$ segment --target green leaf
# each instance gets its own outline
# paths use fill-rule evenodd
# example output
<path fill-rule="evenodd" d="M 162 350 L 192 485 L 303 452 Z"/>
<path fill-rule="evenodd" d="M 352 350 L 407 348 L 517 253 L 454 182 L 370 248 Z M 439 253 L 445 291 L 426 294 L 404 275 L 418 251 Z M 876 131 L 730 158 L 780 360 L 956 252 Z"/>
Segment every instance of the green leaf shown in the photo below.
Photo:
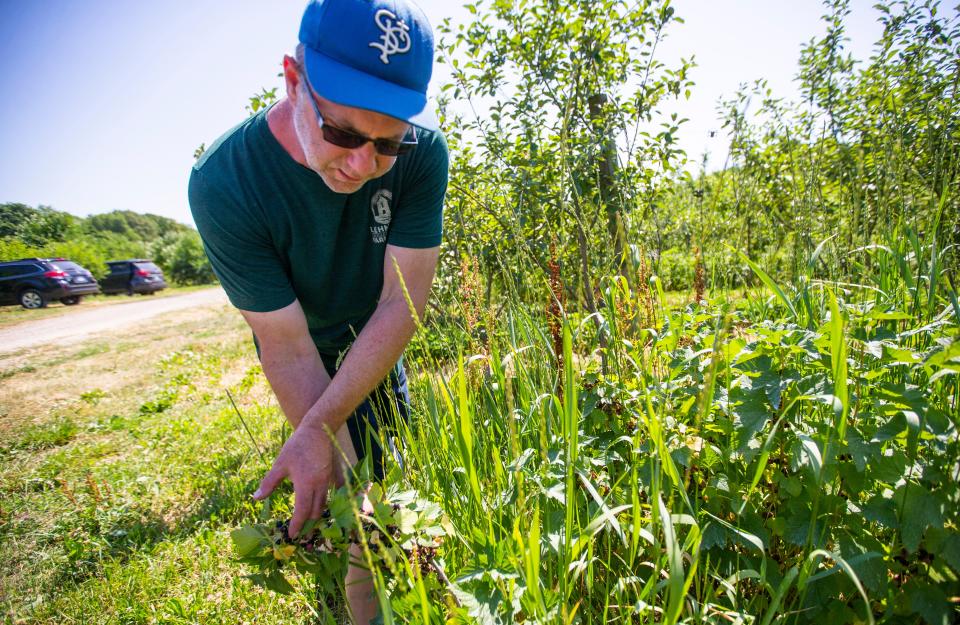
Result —
<path fill-rule="evenodd" d="M 889 528 L 894 528 L 898 527 L 895 501 L 878 494 L 870 498 L 866 505 L 862 508 L 861 513 L 863 517 L 872 522 L 878 523 Z"/>
<path fill-rule="evenodd" d="M 499 610 L 504 598 L 499 590 L 484 583 L 471 584 L 472 589 L 464 588 L 457 584 L 451 585 L 451 591 L 475 622 L 481 625 L 500 625 L 502 622 L 498 615 Z"/>
<path fill-rule="evenodd" d="M 786 492 L 792 497 L 799 497 L 803 491 L 802 481 L 797 476 L 791 476 L 782 480 L 780 483 Z"/>
<path fill-rule="evenodd" d="M 851 426 L 847 429 L 846 436 L 846 441 L 849 452 L 856 467 L 859 472 L 863 472 L 867 465 L 868 460 L 872 458 L 876 450 L 876 446 L 868 444 L 855 426 Z"/>
<path fill-rule="evenodd" d="M 784 540 L 796 546 L 805 546 L 811 523 L 811 509 L 808 502 L 789 506 L 786 518 L 786 525 L 783 535 Z M 817 521 L 812 534 L 816 540 L 822 532 L 823 525 L 822 521 Z"/>
<path fill-rule="evenodd" d="M 920 615 L 928 625 L 949 625 L 956 622 L 954 611 L 949 602 L 946 594 L 939 587 L 914 578 L 904 586 L 903 590 L 909 598 L 909 606 L 915 613 Z"/>
<path fill-rule="evenodd" d="M 910 483 L 897 489 L 894 499 L 897 503 L 901 517 L 901 536 L 905 547 L 912 553 L 916 551 L 927 527 L 932 525 L 938 527 L 942 525 L 944 521 L 942 505 L 934 495 L 920 485 Z"/>
<path fill-rule="evenodd" d="M 736 437 L 737 451 L 741 453 L 745 452 L 749 443 L 762 431 L 772 414 L 766 404 L 766 395 L 762 389 L 752 389 L 745 390 L 738 386 L 731 389 L 729 396 L 730 403 L 736 429 Z"/>
<path fill-rule="evenodd" d="M 939 552 L 940 558 L 942 556 L 955 573 L 960 574 L 960 535 L 952 532 L 945 540 Z"/>
<path fill-rule="evenodd" d="M 873 479 L 892 484 L 900 480 L 904 475 L 906 471 L 907 461 L 902 451 L 898 449 L 894 450 L 889 450 L 886 454 L 875 457 L 870 463 L 870 475 Z"/>
<path fill-rule="evenodd" d="M 796 321 L 798 317 L 796 310 L 792 303 L 787 297 L 782 289 L 776 283 L 765 271 L 752 261 L 742 252 L 738 250 L 737 252 L 740 257 L 761 280 L 764 284 L 774 292 L 790 313 L 791 319 Z"/>
<path fill-rule="evenodd" d="M 870 441 L 874 443 L 887 441 L 901 434 L 907 427 L 906 419 L 902 412 L 898 412 L 883 425 L 874 435 Z"/>
<path fill-rule="evenodd" d="M 841 404 L 841 409 L 835 422 L 838 436 L 843 440 L 845 436 L 849 406 L 847 366 L 847 349 L 844 334 L 843 316 L 839 308 L 835 295 L 832 290 L 828 290 L 828 301 L 831 313 L 830 324 L 830 346 L 831 364 L 834 387 L 834 395 Z M 832 459 L 826 458 L 829 463 Z"/>
<path fill-rule="evenodd" d="M 875 623 L 869 598 L 861 583 L 859 578 L 854 570 L 848 562 L 838 554 L 829 552 L 819 549 L 812 552 L 807 558 L 812 561 L 819 557 L 825 557 L 833 560 L 838 566 L 834 567 L 835 570 L 842 569 L 853 583 L 863 600 L 864 605 L 863 608 L 868 622 L 872 625 Z"/>
<path fill-rule="evenodd" d="M 280 594 L 289 594 L 294 592 L 294 588 L 280 572 L 275 570 L 268 574 L 253 574 L 245 576 L 252 582 L 259 586 Z"/>
<path fill-rule="evenodd" d="M 251 556 L 261 549 L 264 544 L 270 544 L 265 533 L 256 527 L 250 526 L 234 529 L 230 534 L 233 542 L 235 551 L 238 557 L 246 557 Z"/>
<path fill-rule="evenodd" d="M 349 529 L 355 527 L 355 518 L 352 504 L 349 496 L 338 492 L 329 498 L 328 503 L 328 507 L 332 521 L 339 527 L 345 529 Z"/>

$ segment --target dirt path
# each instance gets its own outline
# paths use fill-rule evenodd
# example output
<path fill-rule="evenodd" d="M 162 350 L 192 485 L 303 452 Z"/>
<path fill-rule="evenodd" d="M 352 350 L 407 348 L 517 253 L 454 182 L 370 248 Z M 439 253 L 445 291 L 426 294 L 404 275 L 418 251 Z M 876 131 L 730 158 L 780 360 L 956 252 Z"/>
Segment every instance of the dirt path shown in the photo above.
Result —
<path fill-rule="evenodd" d="M 226 294 L 219 288 L 211 288 L 182 295 L 156 299 L 146 298 L 138 302 L 87 310 L 77 309 L 56 317 L 22 323 L 0 330 L 0 354 L 10 354 L 23 349 L 54 342 L 61 345 L 75 343 L 96 334 L 105 333 L 147 320 L 153 317 L 179 310 L 227 303 Z"/>

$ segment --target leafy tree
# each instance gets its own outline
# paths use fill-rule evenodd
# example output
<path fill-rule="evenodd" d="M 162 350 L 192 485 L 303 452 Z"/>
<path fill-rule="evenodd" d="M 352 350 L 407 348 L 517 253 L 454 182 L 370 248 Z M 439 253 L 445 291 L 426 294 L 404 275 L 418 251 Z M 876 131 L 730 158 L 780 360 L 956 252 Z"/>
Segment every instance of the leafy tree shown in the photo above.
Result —
<path fill-rule="evenodd" d="M 131 239 L 138 239 L 142 241 L 149 241 L 161 236 L 170 231 L 179 232 L 189 228 L 167 217 L 150 214 L 142 214 L 131 211 L 119 210 L 90 216 L 85 221 L 85 228 L 89 233 L 106 232 L 113 232 Z"/>
<path fill-rule="evenodd" d="M 157 241 L 151 249 L 152 258 L 164 271 L 168 278 L 177 284 L 190 285 L 211 283 L 215 281 L 215 277 L 205 253 L 198 233 L 192 229 L 179 233 L 170 233 Z"/>
<path fill-rule="evenodd" d="M 4 237 L 0 239 L 0 261 L 8 261 L 40 256 L 42 253 L 40 249 L 26 244 L 20 239 L 13 237 Z"/>
<path fill-rule="evenodd" d="M 66 241 L 76 229 L 76 218 L 66 213 L 44 206 L 40 206 L 32 212 L 31 218 L 22 222 L 18 235 L 27 245 L 41 246 L 48 242 L 59 242 Z"/>
<path fill-rule="evenodd" d="M 0 238 L 20 236 L 25 226 L 34 220 L 38 212 L 35 208 L 19 203 L 4 203 L 0 205 Z"/>
<path fill-rule="evenodd" d="M 552 249 L 567 268 L 568 288 L 588 310 L 595 310 L 595 276 L 610 268 L 624 272 L 629 238 L 654 211 L 662 180 L 674 172 L 682 154 L 673 141 L 681 123 L 675 119 L 662 120 L 658 112 L 664 101 L 684 94 L 689 86 L 689 61 L 667 69 L 655 56 L 668 24 L 678 20 L 669 2 L 573 1 L 539 0 L 519 3 L 499 2 L 466 5 L 476 20 L 453 31 L 447 23 L 441 29 L 440 57 L 451 67 L 455 82 L 441 88 L 446 97 L 468 105 L 474 115 L 463 115 L 446 106 L 446 126 L 452 150 L 451 189 L 455 204 L 448 206 L 449 263 L 459 263 L 459 255 L 480 257 L 483 272 L 500 284 L 521 294 L 545 280 Z M 531 282 L 520 268 L 540 267 L 542 280 Z"/>
<path fill-rule="evenodd" d="M 828 0 L 825 36 L 811 40 L 801 52 L 799 80 L 804 103 L 793 103 L 775 98 L 762 82 L 745 89 L 723 104 L 727 128 L 732 132 L 732 166 L 727 173 L 728 181 L 739 190 L 735 198 L 706 184 L 710 210 L 731 212 L 743 235 L 733 240 L 753 256 L 771 260 L 779 256 L 780 269 L 789 273 L 800 267 L 823 239 L 835 236 L 838 249 L 848 250 L 868 246 L 886 238 L 891 231 L 911 229 L 928 237 L 958 241 L 960 214 L 957 197 L 960 156 L 960 109 L 957 91 L 960 80 L 960 16 L 939 14 L 937 2 L 908 0 L 875 5 L 884 30 L 869 61 L 861 68 L 845 51 L 845 22 L 850 9 L 848 0 Z M 828 251 L 820 257 L 840 276 L 848 276 L 853 266 L 847 255 Z"/>

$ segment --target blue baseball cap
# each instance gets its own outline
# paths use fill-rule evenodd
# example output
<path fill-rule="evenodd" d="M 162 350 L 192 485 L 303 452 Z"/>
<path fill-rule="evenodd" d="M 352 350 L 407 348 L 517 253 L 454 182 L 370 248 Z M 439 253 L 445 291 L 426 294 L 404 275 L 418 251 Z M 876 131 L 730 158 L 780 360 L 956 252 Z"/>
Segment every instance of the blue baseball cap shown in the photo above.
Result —
<path fill-rule="evenodd" d="M 319 95 L 338 104 L 375 111 L 425 129 L 434 130 L 438 128 L 437 120 L 427 101 L 427 88 L 432 74 L 434 45 L 432 30 L 423 12 L 409 0 L 312 0 L 304 11 L 298 38 L 305 47 L 305 69 L 311 85 Z"/>

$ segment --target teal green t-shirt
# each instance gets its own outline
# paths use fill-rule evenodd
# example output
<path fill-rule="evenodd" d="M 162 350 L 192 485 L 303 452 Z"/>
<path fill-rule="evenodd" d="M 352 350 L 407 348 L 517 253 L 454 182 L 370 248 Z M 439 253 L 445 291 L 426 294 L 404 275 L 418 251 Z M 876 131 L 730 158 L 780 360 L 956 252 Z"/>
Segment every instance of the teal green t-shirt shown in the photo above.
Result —
<path fill-rule="evenodd" d="M 391 170 L 350 195 L 332 192 L 318 174 L 294 161 L 270 132 L 265 112 L 249 118 L 216 141 L 194 165 L 189 182 L 189 199 L 193 216 L 213 268 L 234 307 L 259 313 L 280 309 L 298 299 L 305 312 L 311 335 L 321 354 L 336 354 L 347 348 L 374 311 L 383 285 L 384 252 L 387 244 L 410 248 L 428 248 L 440 245 L 442 232 L 442 207 L 448 179 L 448 151 L 442 133 L 418 130 L 418 147 L 398 158 Z"/>

